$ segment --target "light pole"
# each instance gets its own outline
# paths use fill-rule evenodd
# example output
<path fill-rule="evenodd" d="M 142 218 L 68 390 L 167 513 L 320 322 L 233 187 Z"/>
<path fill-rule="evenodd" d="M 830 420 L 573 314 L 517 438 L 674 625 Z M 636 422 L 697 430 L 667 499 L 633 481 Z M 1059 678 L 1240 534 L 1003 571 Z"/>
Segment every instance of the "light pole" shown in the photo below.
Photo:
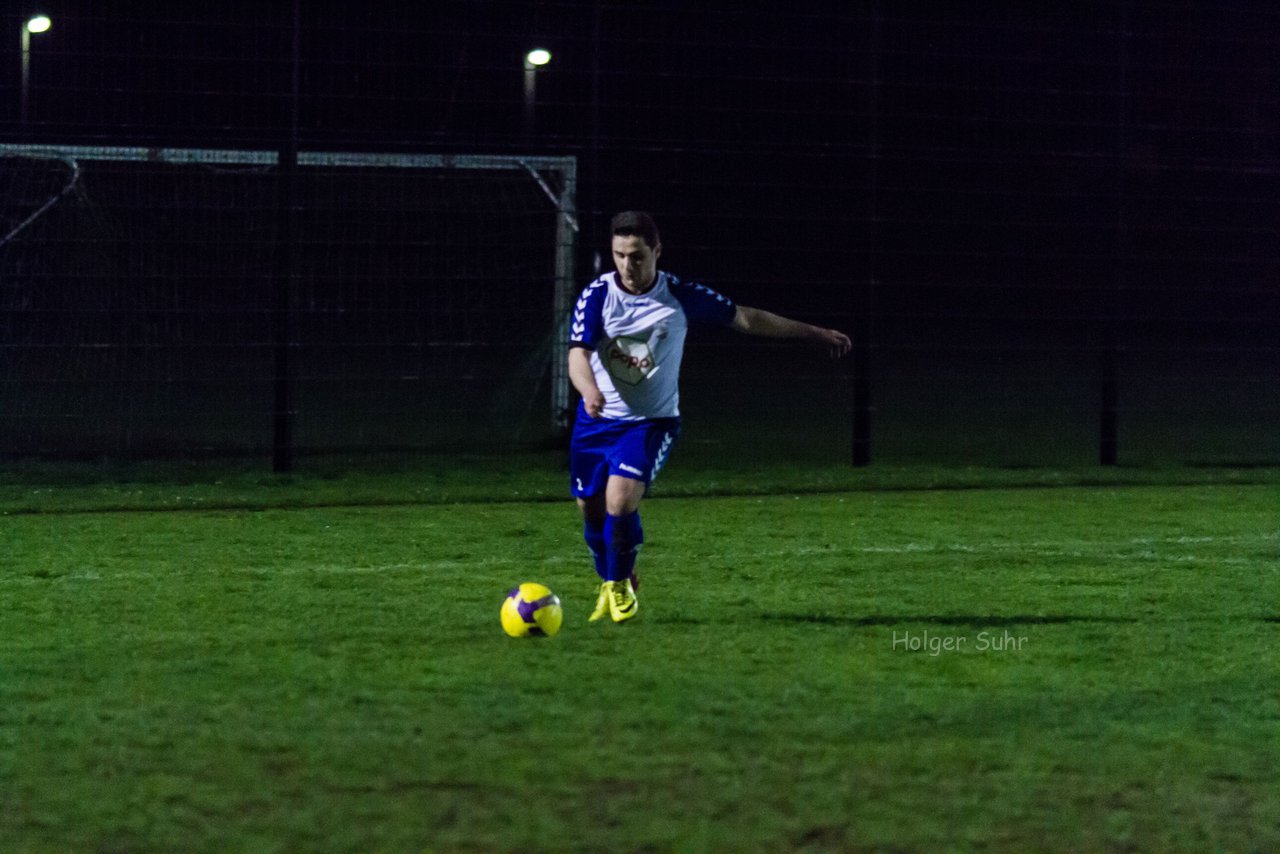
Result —
<path fill-rule="evenodd" d="M 535 126 L 535 115 L 536 77 L 538 68 L 550 62 L 551 54 L 548 50 L 541 48 L 535 48 L 527 53 L 524 58 L 524 91 L 523 114 L 523 129 L 526 140 L 533 137 Z"/>
<path fill-rule="evenodd" d="M 41 14 L 32 16 L 22 24 L 20 37 L 21 55 L 20 106 L 20 126 L 26 127 L 28 120 L 30 49 L 30 34 L 35 33 L 42 33 L 48 31 L 51 26 L 50 18 Z"/>

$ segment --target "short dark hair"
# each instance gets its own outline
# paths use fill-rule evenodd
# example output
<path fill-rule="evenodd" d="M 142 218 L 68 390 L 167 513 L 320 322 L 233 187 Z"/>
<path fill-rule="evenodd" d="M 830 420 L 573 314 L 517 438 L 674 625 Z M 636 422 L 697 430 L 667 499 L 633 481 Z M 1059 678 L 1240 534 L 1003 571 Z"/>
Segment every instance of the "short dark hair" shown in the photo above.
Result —
<path fill-rule="evenodd" d="M 637 236 L 643 239 L 651 249 L 659 246 L 660 240 L 657 226 L 651 215 L 645 212 L 637 211 L 625 211 L 617 214 L 611 219 L 611 236 Z"/>

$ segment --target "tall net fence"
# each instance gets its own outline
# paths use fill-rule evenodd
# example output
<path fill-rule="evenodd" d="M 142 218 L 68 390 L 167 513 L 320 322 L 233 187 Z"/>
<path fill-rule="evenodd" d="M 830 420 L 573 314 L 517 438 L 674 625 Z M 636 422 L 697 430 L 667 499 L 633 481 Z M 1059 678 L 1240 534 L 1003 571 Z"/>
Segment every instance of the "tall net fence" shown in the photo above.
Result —
<path fill-rule="evenodd" d="M 362 449 L 485 447 L 545 442 L 556 430 L 565 405 L 555 332 L 573 272 L 560 265 L 572 244 L 572 160 L 304 154 L 286 186 L 274 151 L 10 146 L 0 159 L 6 235 L 0 247 L 0 316 L 5 324 L 0 382 L 0 441 L 7 452 L 59 456 L 267 452 L 274 446 L 281 417 L 288 419 L 290 447 L 302 453 Z"/>
<path fill-rule="evenodd" d="M 568 405 L 560 329 L 572 293 L 609 264 L 607 221 L 619 209 L 652 210 L 664 232 L 663 267 L 751 305 L 853 334 L 855 353 L 834 364 L 817 351 L 710 330 L 692 337 L 684 367 L 682 456 L 729 464 L 762 454 L 799 462 L 918 462 L 1018 466 L 1108 463 L 1275 464 L 1280 458 L 1280 243 L 1274 236 L 1280 190 L 1280 14 L 1271 3 L 1210 0 L 1091 0 L 1053 8 L 1011 1 L 952 7 L 920 0 L 815 3 L 796 9 L 736 3 L 443 1 L 425 18 L 407 9 L 355 21 L 328 4 L 231 5 L 191 12 L 142 1 L 123 18 L 86 3 L 31 39 L 26 117 L 19 119 L 17 61 L 0 78 L 14 111 L 2 130 L 9 146 L 70 146 L 271 153 L 264 163 L 4 157 L 6 233 L 49 204 L 0 249 L 0 451 L 11 454 L 263 452 L 278 441 L 283 409 L 298 451 L 523 447 L 558 436 Z M 283 202 L 278 151 L 507 158 L 512 169 L 481 171 L 300 163 Z M 552 166 L 519 167 L 533 157 L 574 163 L 576 184 Z M 522 59 L 533 46 L 550 50 L 549 64 L 528 69 Z M 281 327 L 280 277 L 288 279 L 287 324 Z"/>

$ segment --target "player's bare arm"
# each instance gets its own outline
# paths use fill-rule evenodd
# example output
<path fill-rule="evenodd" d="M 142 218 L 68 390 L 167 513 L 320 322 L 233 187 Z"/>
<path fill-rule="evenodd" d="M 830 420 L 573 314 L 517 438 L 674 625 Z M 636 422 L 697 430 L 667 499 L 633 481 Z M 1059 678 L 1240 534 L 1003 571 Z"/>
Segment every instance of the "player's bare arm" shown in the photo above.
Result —
<path fill-rule="evenodd" d="M 574 347 L 569 350 L 568 367 L 570 381 L 581 396 L 585 410 L 591 418 L 599 418 L 605 405 L 605 399 L 596 382 L 590 360 L 589 351 L 581 347 Z"/>
<path fill-rule="evenodd" d="M 741 333 L 758 336 L 801 340 L 826 348 L 833 358 L 839 358 L 847 354 L 851 348 L 851 339 L 842 332 L 815 326 L 759 309 L 739 305 L 730 327 Z"/>

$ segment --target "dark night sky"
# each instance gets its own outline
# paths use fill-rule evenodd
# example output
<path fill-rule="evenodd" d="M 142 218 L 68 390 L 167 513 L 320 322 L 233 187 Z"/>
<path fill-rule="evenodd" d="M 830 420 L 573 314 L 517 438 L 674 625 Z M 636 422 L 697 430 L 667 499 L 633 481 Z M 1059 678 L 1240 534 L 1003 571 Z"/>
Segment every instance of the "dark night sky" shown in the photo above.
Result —
<path fill-rule="evenodd" d="M 607 211 L 628 205 L 656 210 L 694 271 L 750 283 L 797 276 L 812 283 L 846 279 L 849 253 L 870 252 L 868 221 L 875 220 L 880 277 L 923 289 L 988 284 L 997 303 L 1011 282 L 1088 287 L 1114 271 L 1116 254 L 1146 257 L 1130 284 L 1186 274 L 1228 286 L 1276 269 L 1271 237 L 1280 131 L 1279 11 L 1264 3 L 1084 2 L 1059 6 L 1005 2 L 946 7 L 929 2 L 772 4 L 600 2 L 482 2 L 421 4 L 301 3 L 299 141 L 304 148 L 557 153 L 578 156 L 589 234 Z M 54 30 L 34 38 L 31 139 L 106 143 L 273 147 L 289 132 L 293 4 L 91 4 L 63 0 L 48 4 Z M 550 48 L 555 60 L 539 74 L 536 137 L 521 134 L 522 52 L 534 44 Z M 12 60 L 3 83 L 17 85 Z"/>

